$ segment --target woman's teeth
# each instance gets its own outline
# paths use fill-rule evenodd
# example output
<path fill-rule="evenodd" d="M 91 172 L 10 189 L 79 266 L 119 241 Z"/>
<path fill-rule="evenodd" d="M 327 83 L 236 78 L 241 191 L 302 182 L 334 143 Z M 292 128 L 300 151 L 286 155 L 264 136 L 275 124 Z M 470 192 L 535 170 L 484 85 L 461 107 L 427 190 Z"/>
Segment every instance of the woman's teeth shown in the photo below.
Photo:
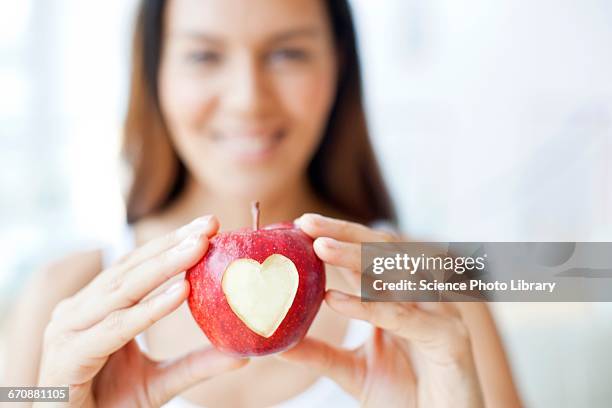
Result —
<path fill-rule="evenodd" d="M 273 134 L 264 136 L 254 135 L 245 135 L 227 136 L 219 138 L 218 141 L 222 143 L 224 147 L 233 153 L 239 156 L 260 156 L 272 150 L 278 143 L 281 140 L 284 133 L 281 130 Z"/>

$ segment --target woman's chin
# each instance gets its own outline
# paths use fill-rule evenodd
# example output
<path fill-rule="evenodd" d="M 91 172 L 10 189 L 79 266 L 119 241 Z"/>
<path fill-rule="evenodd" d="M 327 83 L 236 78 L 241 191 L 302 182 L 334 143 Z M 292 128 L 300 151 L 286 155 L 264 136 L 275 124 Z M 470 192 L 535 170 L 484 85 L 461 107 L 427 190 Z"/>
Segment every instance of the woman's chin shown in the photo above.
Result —
<path fill-rule="evenodd" d="M 278 197 L 279 192 L 282 192 L 286 187 L 286 183 L 279 179 L 280 174 L 273 175 L 265 174 L 253 174 L 258 172 L 252 172 L 248 174 L 234 172 L 232 176 L 224 175 L 215 180 L 210 180 L 206 184 L 214 191 L 216 195 L 239 201 L 249 201 L 254 200 L 265 201 L 270 197 Z"/>

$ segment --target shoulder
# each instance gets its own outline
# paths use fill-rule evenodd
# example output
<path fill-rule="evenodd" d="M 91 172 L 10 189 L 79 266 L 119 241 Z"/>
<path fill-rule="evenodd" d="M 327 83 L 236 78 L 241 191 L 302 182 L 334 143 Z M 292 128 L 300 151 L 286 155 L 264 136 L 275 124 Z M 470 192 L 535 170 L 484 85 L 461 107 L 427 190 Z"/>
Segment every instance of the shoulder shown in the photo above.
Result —
<path fill-rule="evenodd" d="M 48 262 L 32 274 L 26 282 L 15 302 L 11 316 L 24 331 L 33 332 L 39 332 L 47 323 L 55 306 L 64 299 L 73 296 L 89 283 L 101 271 L 101 250 L 87 250 L 89 251 L 76 252 Z"/>
<path fill-rule="evenodd" d="M 134 246 L 139 246 L 150 240 L 163 235 L 176 228 L 181 224 L 180 220 L 175 219 L 175 217 L 167 211 L 150 214 L 133 223 L 131 226 L 133 233 Z"/>
<path fill-rule="evenodd" d="M 9 323 L 12 324 L 11 336 L 16 339 L 23 339 L 24 335 L 36 338 L 42 335 L 42 331 L 47 324 L 53 310 L 58 303 L 64 299 L 73 295 L 85 286 L 101 271 L 101 250 L 88 250 L 88 251 L 76 252 L 48 262 L 30 275 L 16 298 L 9 314 Z"/>
<path fill-rule="evenodd" d="M 8 329 L 6 338 L 7 348 L 7 365 L 12 369 L 8 372 L 9 380 L 14 384 L 36 384 L 43 332 L 48 323 L 53 310 L 60 301 L 73 295 L 90 282 L 99 272 L 101 268 L 101 250 L 91 250 L 68 254 L 63 257 L 49 262 L 30 275 L 19 295 L 13 304 L 7 320 Z"/>
<path fill-rule="evenodd" d="M 66 255 L 60 258 L 51 260 L 42 266 L 38 271 L 34 273 L 29 282 L 29 291 L 44 291 L 45 295 L 44 297 L 50 300 L 57 299 L 58 301 L 66 297 L 71 296 L 89 283 L 102 269 L 102 249 L 94 249 L 92 250 L 74 252 Z"/>
<path fill-rule="evenodd" d="M 92 249 L 90 250 L 73 252 L 65 255 L 60 258 L 50 260 L 41 268 L 43 271 L 60 273 L 60 271 L 85 270 L 91 271 L 97 269 L 101 266 L 101 249 Z"/>

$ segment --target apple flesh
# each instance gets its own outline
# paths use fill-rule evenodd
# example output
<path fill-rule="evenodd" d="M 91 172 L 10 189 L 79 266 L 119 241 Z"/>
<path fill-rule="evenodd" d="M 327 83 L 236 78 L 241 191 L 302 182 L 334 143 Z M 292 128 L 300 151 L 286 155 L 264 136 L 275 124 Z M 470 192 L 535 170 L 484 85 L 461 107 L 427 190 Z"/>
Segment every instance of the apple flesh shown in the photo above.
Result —
<path fill-rule="evenodd" d="M 226 269 L 222 279 L 222 289 L 231 308 L 238 317 L 253 331 L 266 338 L 271 337 L 274 333 L 288 312 L 294 300 L 299 284 L 299 275 L 294 263 L 288 258 L 279 254 L 272 254 L 261 264 L 252 259 L 236 259 Z"/>
<path fill-rule="evenodd" d="M 312 239 L 291 223 L 283 223 L 261 229 L 245 229 L 218 234 L 210 240 L 208 252 L 199 262 L 187 271 L 186 277 L 191 287 L 188 304 L 194 319 L 213 345 L 223 352 L 240 356 L 259 356 L 283 351 L 298 343 L 306 334 L 321 305 L 325 290 L 325 275 L 324 264 L 314 253 Z"/>

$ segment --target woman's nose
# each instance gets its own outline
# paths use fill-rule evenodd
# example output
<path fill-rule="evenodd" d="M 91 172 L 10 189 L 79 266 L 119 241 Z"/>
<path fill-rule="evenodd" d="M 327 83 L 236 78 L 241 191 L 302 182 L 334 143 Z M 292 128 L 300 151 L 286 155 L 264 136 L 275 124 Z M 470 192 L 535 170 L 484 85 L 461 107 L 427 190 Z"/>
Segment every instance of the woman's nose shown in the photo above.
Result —
<path fill-rule="evenodd" d="M 252 116 L 257 116 L 265 113 L 269 108 L 272 99 L 263 67 L 258 63 L 257 59 L 251 56 L 244 56 L 235 62 L 228 77 L 228 82 L 225 91 L 224 99 L 226 108 L 238 114 Z"/>

